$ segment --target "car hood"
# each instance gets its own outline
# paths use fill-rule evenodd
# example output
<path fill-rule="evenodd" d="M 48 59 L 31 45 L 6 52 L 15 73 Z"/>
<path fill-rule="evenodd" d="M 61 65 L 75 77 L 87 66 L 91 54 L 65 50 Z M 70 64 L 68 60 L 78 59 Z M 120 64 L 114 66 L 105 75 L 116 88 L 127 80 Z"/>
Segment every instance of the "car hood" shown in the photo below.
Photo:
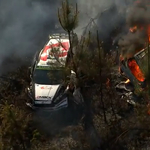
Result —
<path fill-rule="evenodd" d="M 60 85 L 47 85 L 35 84 L 35 100 L 52 100 L 56 93 Z"/>

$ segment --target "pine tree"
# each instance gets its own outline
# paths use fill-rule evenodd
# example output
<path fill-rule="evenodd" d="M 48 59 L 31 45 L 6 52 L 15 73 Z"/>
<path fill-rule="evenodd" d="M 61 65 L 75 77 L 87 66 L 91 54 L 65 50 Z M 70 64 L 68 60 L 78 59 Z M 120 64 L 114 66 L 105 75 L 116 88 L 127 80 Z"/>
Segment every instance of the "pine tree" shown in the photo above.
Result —
<path fill-rule="evenodd" d="M 62 2 L 62 7 L 58 9 L 58 18 L 61 25 L 63 29 L 67 32 L 69 36 L 70 48 L 68 54 L 69 56 L 67 57 L 66 64 L 67 67 L 71 65 L 70 64 L 72 65 L 74 71 L 76 71 L 77 70 L 75 64 L 73 60 L 73 47 L 74 35 L 75 35 L 73 31 L 77 26 L 78 24 L 78 10 L 77 3 L 75 9 L 70 5 L 68 0 L 66 0 Z"/>

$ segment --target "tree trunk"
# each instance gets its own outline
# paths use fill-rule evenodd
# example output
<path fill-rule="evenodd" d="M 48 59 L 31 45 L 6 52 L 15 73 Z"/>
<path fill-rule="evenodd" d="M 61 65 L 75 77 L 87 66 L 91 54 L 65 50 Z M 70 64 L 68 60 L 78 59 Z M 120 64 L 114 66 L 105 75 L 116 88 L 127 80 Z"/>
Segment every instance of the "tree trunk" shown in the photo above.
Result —
<path fill-rule="evenodd" d="M 95 150 L 96 149 L 100 149 L 100 138 L 94 126 L 93 119 L 93 117 L 91 105 L 92 96 L 90 95 L 92 95 L 91 92 L 91 88 L 88 88 L 84 87 L 81 89 L 81 93 L 84 99 L 85 104 L 84 113 L 85 117 L 84 115 L 83 124 L 84 128 L 89 138 L 90 142 L 91 148 Z"/>

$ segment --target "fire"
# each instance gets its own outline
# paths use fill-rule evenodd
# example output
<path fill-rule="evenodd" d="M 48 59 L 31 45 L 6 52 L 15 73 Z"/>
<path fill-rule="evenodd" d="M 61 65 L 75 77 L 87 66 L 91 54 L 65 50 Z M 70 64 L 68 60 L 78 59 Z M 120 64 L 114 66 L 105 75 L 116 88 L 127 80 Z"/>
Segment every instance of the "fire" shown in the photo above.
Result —
<path fill-rule="evenodd" d="M 110 88 L 110 80 L 111 79 L 107 78 L 106 85 L 107 88 Z"/>
<path fill-rule="evenodd" d="M 120 57 L 120 61 L 124 60 L 124 58 L 121 54 Z"/>
<path fill-rule="evenodd" d="M 132 34 L 133 33 L 137 31 L 138 30 L 142 30 L 146 27 L 141 26 L 132 26 L 134 27 L 130 27 L 129 30 Z M 150 43 L 150 26 L 149 24 L 147 28 L 146 26 L 148 37 Z"/>
<path fill-rule="evenodd" d="M 125 82 L 126 84 L 130 82 L 130 80 L 128 78 Z"/>
<path fill-rule="evenodd" d="M 150 43 L 150 24 L 148 27 L 148 39 Z"/>
<path fill-rule="evenodd" d="M 129 30 L 131 30 L 129 31 L 133 33 L 137 31 L 137 30 L 141 30 L 145 29 L 141 26 L 133 26 L 132 28 L 131 26 Z"/>
<path fill-rule="evenodd" d="M 146 79 L 145 78 L 143 74 L 135 60 L 129 60 L 128 63 L 128 65 L 132 73 L 136 78 L 138 80 L 142 82 Z"/>
<path fill-rule="evenodd" d="M 132 32 L 132 33 L 137 31 L 137 26 L 133 26 L 135 27 L 131 27 L 130 30 L 129 28 L 130 32 Z"/>

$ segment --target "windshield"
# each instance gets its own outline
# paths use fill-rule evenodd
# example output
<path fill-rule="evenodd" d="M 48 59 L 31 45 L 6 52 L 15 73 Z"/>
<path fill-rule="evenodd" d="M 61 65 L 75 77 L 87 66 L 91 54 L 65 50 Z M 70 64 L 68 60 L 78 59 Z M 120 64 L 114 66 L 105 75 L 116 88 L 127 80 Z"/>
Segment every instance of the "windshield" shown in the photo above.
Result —
<path fill-rule="evenodd" d="M 62 70 L 49 70 L 35 69 L 33 76 L 33 79 L 36 84 L 41 84 L 50 85 L 54 85 L 61 84 L 64 78 L 64 72 L 63 68 Z"/>

